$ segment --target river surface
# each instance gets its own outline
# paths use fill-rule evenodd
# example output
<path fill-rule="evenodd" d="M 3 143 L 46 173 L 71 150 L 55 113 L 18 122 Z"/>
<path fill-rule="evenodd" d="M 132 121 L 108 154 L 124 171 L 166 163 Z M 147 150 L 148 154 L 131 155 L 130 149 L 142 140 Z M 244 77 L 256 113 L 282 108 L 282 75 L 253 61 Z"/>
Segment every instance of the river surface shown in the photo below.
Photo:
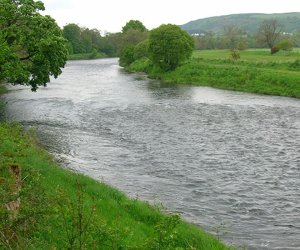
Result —
<path fill-rule="evenodd" d="M 33 126 L 37 128 L 41 142 L 67 167 L 104 181 L 122 190 L 129 195 L 153 202 L 163 203 L 168 210 L 180 212 L 185 219 L 198 225 L 215 234 L 227 243 L 237 246 L 247 245 L 247 249 L 300 249 L 300 100 L 291 98 L 264 96 L 219 90 L 205 87 L 173 86 L 149 80 L 143 75 L 127 74 L 117 64 L 117 59 L 104 59 L 89 61 L 72 61 L 67 64 L 61 76 L 51 82 L 47 88 L 40 88 L 37 93 L 33 93 L 27 88 L 14 87 L 11 92 L 4 97 L 8 103 L 5 113 L 6 119 L 19 121 L 27 127 Z"/>

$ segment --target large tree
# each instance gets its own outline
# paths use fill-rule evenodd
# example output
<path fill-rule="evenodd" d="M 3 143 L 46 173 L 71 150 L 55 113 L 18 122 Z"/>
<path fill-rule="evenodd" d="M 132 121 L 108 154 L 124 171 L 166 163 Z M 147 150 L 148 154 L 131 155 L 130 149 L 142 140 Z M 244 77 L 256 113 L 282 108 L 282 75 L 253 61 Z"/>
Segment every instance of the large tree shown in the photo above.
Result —
<path fill-rule="evenodd" d="M 15 84 L 30 85 L 34 92 L 40 85 L 45 86 L 50 79 L 51 75 L 56 77 L 61 73 L 61 69 L 65 64 L 67 57 L 66 43 L 61 31 L 55 20 L 48 16 L 42 16 L 39 12 L 44 10 L 43 2 L 31 0 L 0 0 L 0 79 Z"/>
<path fill-rule="evenodd" d="M 278 21 L 277 19 L 268 19 L 264 21 L 263 21 L 260 26 L 258 32 L 258 41 L 263 45 L 267 45 L 271 50 L 271 54 L 277 52 L 275 45 L 279 38 L 282 30 L 282 26 L 281 25 Z"/>
<path fill-rule="evenodd" d="M 162 25 L 158 28 L 154 29 L 150 32 L 149 43 L 149 54 L 154 64 L 158 66 L 162 70 L 166 71 L 173 70 L 182 62 L 190 58 L 194 47 L 194 42 L 191 36 L 185 31 L 176 25 L 168 24 L 166 25 Z"/>

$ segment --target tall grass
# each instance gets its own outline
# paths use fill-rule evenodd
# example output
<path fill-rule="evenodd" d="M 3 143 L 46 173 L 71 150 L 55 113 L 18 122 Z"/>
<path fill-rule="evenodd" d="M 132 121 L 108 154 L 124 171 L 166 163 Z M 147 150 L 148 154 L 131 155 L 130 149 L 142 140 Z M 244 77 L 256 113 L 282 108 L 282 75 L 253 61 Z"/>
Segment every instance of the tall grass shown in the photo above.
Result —
<path fill-rule="evenodd" d="M 130 199 L 119 191 L 105 184 L 94 180 L 88 177 L 74 173 L 57 166 L 53 158 L 46 153 L 38 144 L 32 131 L 25 132 L 18 124 L 2 124 L 0 126 L 0 235 L 0 248 L 11 249 L 226 249 L 226 247 L 211 235 L 196 227 L 184 222 L 175 214 L 163 214 L 158 207 L 134 199 Z M 15 203 L 20 200 L 20 206 L 14 210 L 7 209 L 7 204 Z M 13 173 L 13 168 L 19 169 L 19 178 Z"/>

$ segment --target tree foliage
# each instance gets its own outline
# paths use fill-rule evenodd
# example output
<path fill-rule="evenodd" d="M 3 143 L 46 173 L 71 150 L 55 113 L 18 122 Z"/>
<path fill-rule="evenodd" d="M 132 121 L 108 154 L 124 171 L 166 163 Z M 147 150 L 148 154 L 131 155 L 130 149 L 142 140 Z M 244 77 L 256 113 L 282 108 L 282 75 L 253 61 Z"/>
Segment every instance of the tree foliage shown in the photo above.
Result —
<path fill-rule="evenodd" d="M 64 26 L 63 31 L 64 38 L 68 41 L 68 49 L 70 54 L 92 53 L 91 55 L 95 52 L 104 54 L 108 56 L 116 56 L 118 48 L 122 43 L 121 40 L 120 33 L 108 33 L 103 36 L 101 35 L 101 31 L 97 29 L 92 29 L 81 27 L 76 24 L 72 23 Z"/>
<path fill-rule="evenodd" d="M 81 34 L 81 30 L 79 26 L 75 24 L 69 24 L 63 27 L 63 34 L 64 38 L 68 40 L 69 44 L 69 51 L 71 54 L 76 53 L 82 53 L 83 51 L 82 41 Z"/>
<path fill-rule="evenodd" d="M 292 40 L 284 40 L 279 42 L 275 45 L 278 49 L 286 51 L 292 51 L 293 49 L 293 47 L 294 45 Z"/>
<path fill-rule="evenodd" d="M 121 40 L 118 46 L 118 54 L 120 58 L 120 65 L 122 66 L 126 66 L 131 64 L 135 59 L 135 55 L 140 54 L 140 52 L 141 51 L 137 52 L 135 47 L 140 47 L 144 45 L 137 45 L 140 44 L 148 38 L 149 34 L 148 30 L 145 27 L 140 21 L 135 20 L 131 20 L 123 27 L 123 31 L 121 34 Z"/>
<path fill-rule="evenodd" d="M 33 92 L 40 86 L 46 86 L 46 83 L 49 82 L 51 74 L 56 77 L 61 73 L 61 69 L 65 64 L 67 57 L 67 50 L 65 44 L 65 40 L 62 36 L 62 32 L 54 20 L 49 16 L 42 16 L 39 12 L 44 10 L 43 2 L 31 0 L 0 0 L 0 80 L 4 80 L 11 83 L 16 84 L 30 85 Z"/>
<path fill-rule="evenodd" d="M 225 26 L 224 29 L 224 35 L 225 43 L 226 47 L 232 50 L 242 50 L 246 48 L 247 47 L 246 38 L 245 40 L 246 34 L 240 27 L 233 25 L 229 26 Z"/>
<path fill-rule="evenodd" d="M 155 29 L 150 32 L 149 43 L 149 54 L 151 58 L 153 63 L 159 67 L 162 70 L 166 71 L 173 70 L 182 62 L 190 58 L 194 47 L 194 42 L 191 36 L 185 31 L 176 25 L 168 24 L 166 25 L 162 25 Z"/>
<path fill-rule="evenodd" d="M 137 60 L 143 58 L 147 58 L 149 55 L 148 51 L 149 49 L 149 40 L 147 39 L 137 44 L 134 49 L 134 59 Z"/>
<path fill-rule="evenodd" d="M 134 63 L 135 58 L 134 57 L 134 52 L 135 46 L 133 45 L 127 45 L 129 46 L 125 47 L 120 56 L 120 57 L 119 61 L 121 66 L 125 66 L 130 65 L 133 61 Z"/>
<path fill-rule="evenodd" d="M 125 26 L 122 27 L 122 33 L 125 33 L 130 30 L 138 30 L 142 32 L 146 31 L 147 30 L 146 28 L 143 24 L 143 23 L 138 20 L 132 20 L 128 21 L 125 25 Z"/>

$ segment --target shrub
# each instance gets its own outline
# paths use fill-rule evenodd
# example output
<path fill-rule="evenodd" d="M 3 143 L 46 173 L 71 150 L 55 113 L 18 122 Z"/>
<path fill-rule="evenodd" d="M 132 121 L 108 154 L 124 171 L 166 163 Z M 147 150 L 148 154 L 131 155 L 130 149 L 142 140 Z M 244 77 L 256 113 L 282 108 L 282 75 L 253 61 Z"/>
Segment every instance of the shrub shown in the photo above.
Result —
<path fill-rule="evenodd" d="M 289 40 L 285 40 L 285 41 L 280 42 L 275 45 L 279 50 L 291 51 L 293 48 L 293 42 Z"/>

